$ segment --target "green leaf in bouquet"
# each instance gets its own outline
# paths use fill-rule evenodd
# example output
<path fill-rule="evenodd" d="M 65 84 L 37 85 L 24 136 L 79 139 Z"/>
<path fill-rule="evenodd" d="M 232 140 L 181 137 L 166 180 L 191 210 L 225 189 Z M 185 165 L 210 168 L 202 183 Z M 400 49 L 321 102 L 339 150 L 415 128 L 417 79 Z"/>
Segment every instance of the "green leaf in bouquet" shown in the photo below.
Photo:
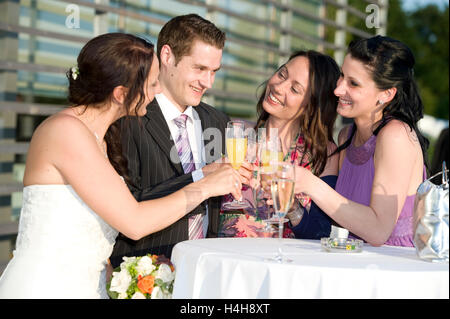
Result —
<path fill-rule="evenodd" d="M 172 293 L 173 289 L 173 281 L 171 282 L 164 282 L 160 279 L 156 279 L 155 281 L 155 285 L 159 287 L 165 293 Z"/>
<path fill-rule="evenodd" d="M 130 285 L 127 290 L 127 293 L 128 299 L 131 299 L 132 297 L 135 293 L 135 292 L 140 291 L 138 287 L 137 286 L 137 282 L 133 280 L 130 284 Z"/>
<path fill-rule="evenodd" d="M 160 287 L 164 285 L 164 281 L 163 283 L 162 279 L 158 278 L 159 279 L 155 279 L 155 284 L 156 286 L 160 286 Z"/>
<path fill-rule="evenodd" d="M 127 269 L 130 275 L 133 279 L 137 278 L 137 276 L 138 274 L 136 269 L 137 263 L 134 263 L 130 264 L 127 268 Z"/>
<path fill-rule="evenodd" d="M 110 298 L 113 299 L 118 299 L 119 294 L 117 292 L 113 291 L 110 290 L 111 285 L 111 281 L 109 281 L 106 286 L 107 293 Z"/>

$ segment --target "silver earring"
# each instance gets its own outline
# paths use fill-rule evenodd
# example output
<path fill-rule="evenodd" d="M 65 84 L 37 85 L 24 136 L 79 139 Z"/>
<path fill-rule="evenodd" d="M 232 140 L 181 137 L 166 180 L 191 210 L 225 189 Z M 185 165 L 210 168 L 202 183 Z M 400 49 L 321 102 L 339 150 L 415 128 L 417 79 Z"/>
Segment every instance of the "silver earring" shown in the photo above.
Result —
<path fill-rule="evenodd" d="M 378 105 L 382 105 L 385 103 L 383 101 L 379 100 L 377 102 Z"/>

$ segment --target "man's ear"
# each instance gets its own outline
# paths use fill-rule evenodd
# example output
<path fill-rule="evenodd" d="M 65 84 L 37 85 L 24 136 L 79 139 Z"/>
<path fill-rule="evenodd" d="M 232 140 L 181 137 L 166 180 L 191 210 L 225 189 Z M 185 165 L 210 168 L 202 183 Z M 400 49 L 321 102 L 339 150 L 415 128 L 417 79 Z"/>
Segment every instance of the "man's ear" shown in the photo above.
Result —
<path fill-rule="evenodd" d="M 161 49 L 160 56 L 160 63 L 163 65 L 174 65 L 175 63 L 175 57 L 171 48 L 169 45 L 165 44 Z"/>
<path fill-rule="evenodd" d="M 123 104 L 129 89 L 123 86 L 118 86 L 114 88 L 112 94 L 113 101 L 120 104 Z"/>

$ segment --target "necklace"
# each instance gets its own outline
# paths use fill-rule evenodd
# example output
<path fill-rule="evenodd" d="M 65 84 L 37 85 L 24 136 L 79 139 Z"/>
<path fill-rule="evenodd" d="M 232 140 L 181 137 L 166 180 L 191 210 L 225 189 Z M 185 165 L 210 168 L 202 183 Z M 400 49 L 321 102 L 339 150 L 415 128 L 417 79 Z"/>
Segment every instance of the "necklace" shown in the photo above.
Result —
<path fill-rule="evenodd" d="M 103 155 L 104 153 L 105 158 L 108 158 L 108 155 L 107 155 L 105 143 L 101 142 L 100 141 L 100 140 L 97 133 L 95 131 L 94 134 L 98 144 L 102 149 Z"/>

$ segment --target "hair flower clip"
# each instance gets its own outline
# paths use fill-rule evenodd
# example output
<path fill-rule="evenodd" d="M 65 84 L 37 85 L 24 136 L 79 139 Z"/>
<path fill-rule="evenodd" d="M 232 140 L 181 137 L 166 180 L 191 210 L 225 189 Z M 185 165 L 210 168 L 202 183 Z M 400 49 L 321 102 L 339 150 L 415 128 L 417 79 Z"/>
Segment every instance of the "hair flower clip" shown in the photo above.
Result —
<path fill-rule="evenodd" d="M 72 67 L 71 70 L 73 80 L 76 80 L 79 74 L 79 68 L 75 66 L 76 67 Z"/>

